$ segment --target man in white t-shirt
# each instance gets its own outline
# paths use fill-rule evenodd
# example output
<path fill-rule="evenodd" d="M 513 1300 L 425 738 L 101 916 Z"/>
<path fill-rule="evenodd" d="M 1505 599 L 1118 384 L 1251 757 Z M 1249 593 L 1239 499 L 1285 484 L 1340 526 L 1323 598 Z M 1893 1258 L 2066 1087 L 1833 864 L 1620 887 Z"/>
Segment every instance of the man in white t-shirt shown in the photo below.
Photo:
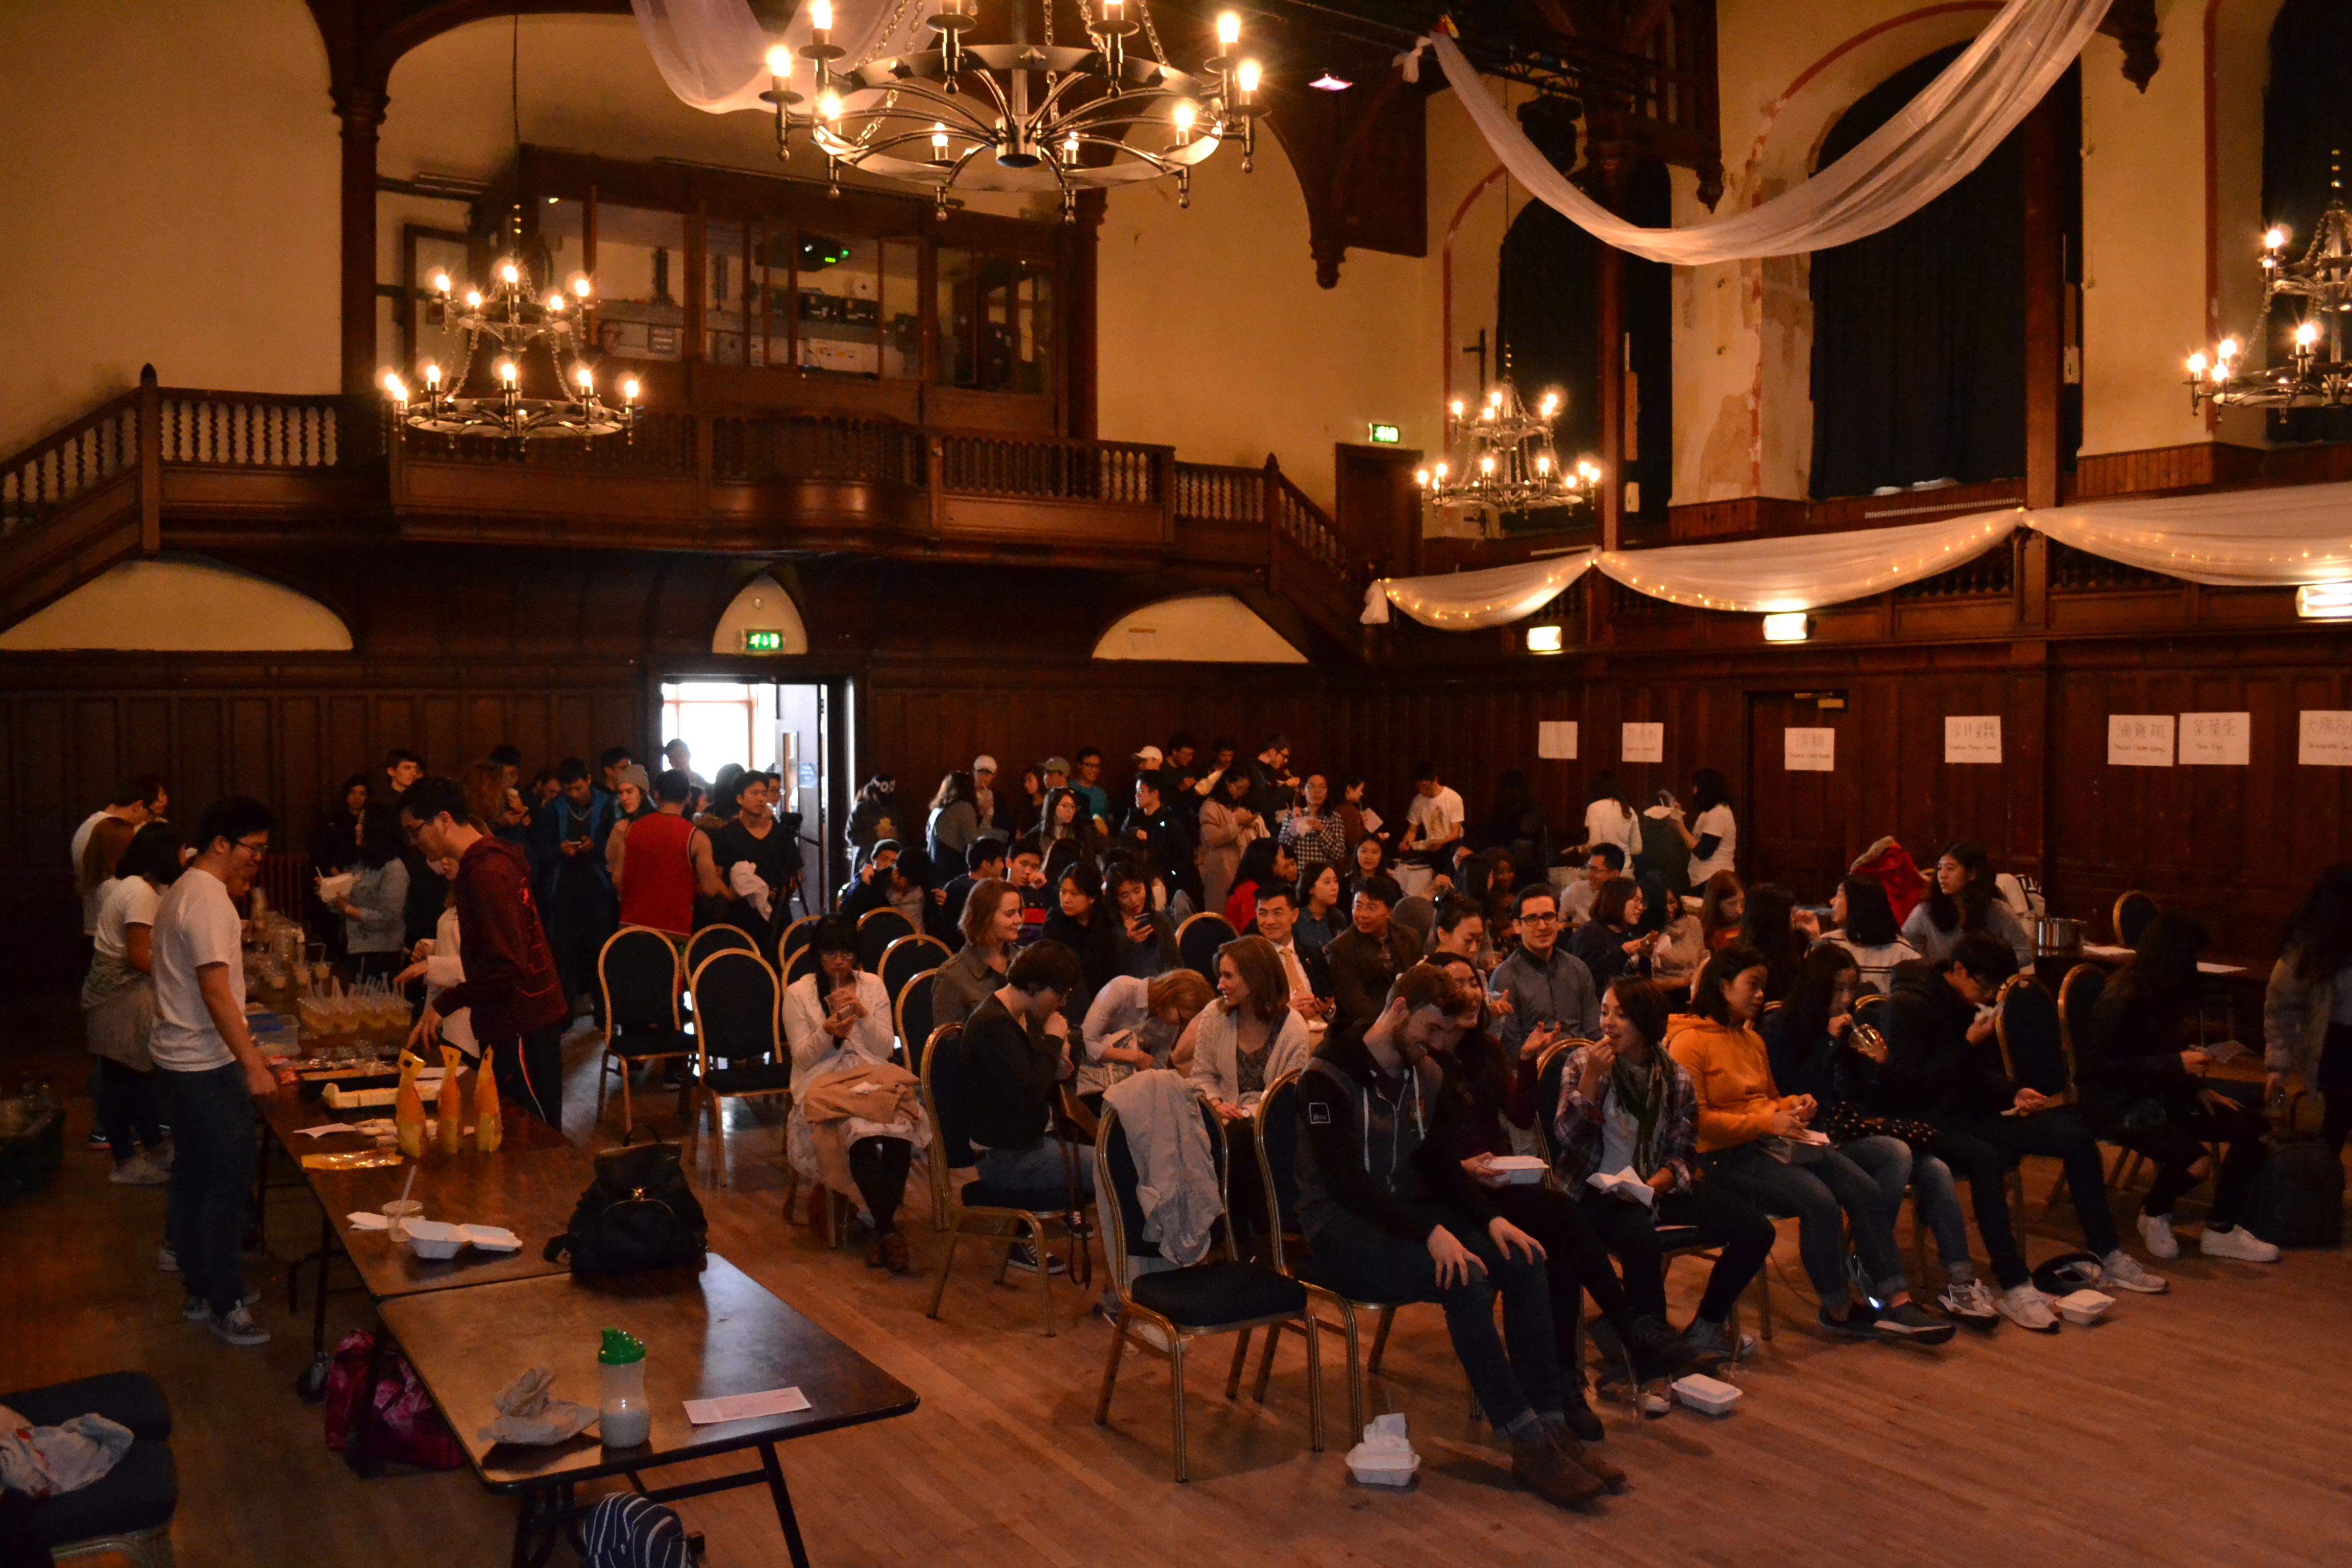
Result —
<path fill-rule="evenodd" d="M 224 1342 L 244 1346 L 264 1344 L 271 1336 L 254 1322 L 241 1274 L 240 1253 L 256 1161 L 253 1101 L 277 1094 L 281 1079 L 256 1048 L 246 1019 L 241 921 L 231 894 L 250 885 L 268 849 L 274 818 L 266 806 L 247 797 L 231 796 L 208 807 L 195 834 L 196 856 L 158 903 L 152 937 L 155 1017 L 150 1040 L 155 1098 L 175 1141 L 166 1226 L 186 1293 L 183 1318 L 205 1323 Z"/>
<path fill-rule="evenodd" d="M 69 858 L 82 896 L 84 936 L 95 934 L 99 909 L 98 889 L 107 878 L 90 879 L 85 886 L 80 879 L 83 857 L 95 826 L 105 817 L 113 816 L 135 828 L 165 816 L 169 793 L 158 774 L 140 774 L 124 781 L 115 791 L 106 805 L 85 818 L 71 837 Z"/>
<path fill-rule="evenodd" d="M 1462 840 L 1466 809 L 1458 793 L 1442 784 L 1434 763 L 1423 763 L 1414 769 L 1415 794 L 1406 808 L 1407 827 L 1399 847 L 1402 855 L 1428 863 L 1441 872 L 1450 872 Z"/>

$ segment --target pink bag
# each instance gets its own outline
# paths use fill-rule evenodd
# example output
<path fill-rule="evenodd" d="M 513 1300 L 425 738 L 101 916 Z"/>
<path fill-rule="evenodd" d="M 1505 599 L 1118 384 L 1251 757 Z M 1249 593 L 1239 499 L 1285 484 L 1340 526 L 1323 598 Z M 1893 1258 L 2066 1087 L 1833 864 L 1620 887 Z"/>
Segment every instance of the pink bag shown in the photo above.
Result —
<path fill-rule="evenodd" d="M 426 1469 L 455 1469 L 466 1465 L 465 1453 L 437 1412 L 410 1363 L 395 1350 L 385 1350 L 379 1360 L 373 1334 L 362 1330 L 349 1333 L 336 1347 L 325 1386 L 323 1416 L 325 1445 L 365 1475 L 387 1460 Z M 373 1418 L 360 1422 L 362 1393 L 373 1363 Z"/>

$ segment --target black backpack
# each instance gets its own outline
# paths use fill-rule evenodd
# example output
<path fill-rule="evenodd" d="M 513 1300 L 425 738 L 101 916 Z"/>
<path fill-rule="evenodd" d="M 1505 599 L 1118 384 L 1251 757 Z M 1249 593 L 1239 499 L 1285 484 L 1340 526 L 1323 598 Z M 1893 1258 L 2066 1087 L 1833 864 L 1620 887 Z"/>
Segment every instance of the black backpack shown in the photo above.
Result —
<path fill-rule="evenodd" d="M 708 1221 L 684 1174 L 676 1144 L 655 1142 L 643 1146 L 611 1149 L 596 1155 L 594 1179 L 577 1202 L 567 1233 L 551 1239 L 543 1254 L 551 1262 L 569 1253 L 572 1271 L 579 1275 L 614 1274 L 681 1266 L 699 1266 L 707 1251 Z"/>
<path fill-rule="evenodd" d="M 2346 1182 L 2340 1157 L 2324 1142 L 2311 1137 L 2282 1137 L 2261 1169 L 2254 1183 L 2246 1224 L 2255 1236 L 2282 1247 L 2336 1247 L 2341 1244 Z"/>

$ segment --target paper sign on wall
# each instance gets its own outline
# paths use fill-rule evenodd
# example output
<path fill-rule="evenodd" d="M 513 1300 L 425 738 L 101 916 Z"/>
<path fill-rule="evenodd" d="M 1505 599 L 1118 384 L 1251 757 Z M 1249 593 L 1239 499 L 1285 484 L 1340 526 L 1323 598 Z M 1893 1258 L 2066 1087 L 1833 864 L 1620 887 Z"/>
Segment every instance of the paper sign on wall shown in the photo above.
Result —
<path fill-rule="evenodd" d="M 1626 722 L 1622 725 L 1621 761 L 1627 763 L 1661 763 L 1663 759 L 1663 722 Z"/>
<path fill-rule="evenodd" d="M 1828 727 L 1789 727 L 1784 730 L 1785 767 L 1789 771 L 1834 771 L 1835 730 Z"/>
<path fill-rule="evenodd" d="M 2108 728 L 2107 763 L 2113 766 L 2171 767 L 2174 763 L 2174 718 L 2170 715 L 2110 714 Z"/>
<path fill-rule="evenodd" d="M 1574 760 L 1578 758 L 1578 724 L 1574 721 L 1538 721 L 1538 758 L 1548 760 Z"/>
<path fill-rule="evenodd" d="M 2000 763 L 2002 760 L 2000 715 L 1945 717 L 1945 763 Z"/>
<path fill-rule="evenodd" d="M 2298 762 L 2303 765 L 2331 766 L 2352 766 L 2352 710 L 2305 710 L 2301 711 Z"/>
<path fill-rule="evenodd" d="M 2246 712 L 2201 712 L 2179 714 L 2178 757 L 2179 765 L 2250 765 L 2250 714 Z"/>

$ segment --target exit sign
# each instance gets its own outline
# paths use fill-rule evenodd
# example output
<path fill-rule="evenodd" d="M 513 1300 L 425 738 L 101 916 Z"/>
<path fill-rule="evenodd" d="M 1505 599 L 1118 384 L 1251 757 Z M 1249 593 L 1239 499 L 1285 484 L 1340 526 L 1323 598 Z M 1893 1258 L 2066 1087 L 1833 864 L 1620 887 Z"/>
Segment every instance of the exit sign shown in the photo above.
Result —
<path fill-rule="evenodd" d="M 765 629 L 745 629 L 742 634 L 743 651 L 747 653 L 780 653 L 782 649 L 782 634 L 780 630 Z"/>
<path fill-rule="evenodd" d="M 1369 426 L 1369 438 L 1371 443 L 1392 445 L 1401 443 L 1401 428 L 1398 425 L 1374 422 Z"/>

